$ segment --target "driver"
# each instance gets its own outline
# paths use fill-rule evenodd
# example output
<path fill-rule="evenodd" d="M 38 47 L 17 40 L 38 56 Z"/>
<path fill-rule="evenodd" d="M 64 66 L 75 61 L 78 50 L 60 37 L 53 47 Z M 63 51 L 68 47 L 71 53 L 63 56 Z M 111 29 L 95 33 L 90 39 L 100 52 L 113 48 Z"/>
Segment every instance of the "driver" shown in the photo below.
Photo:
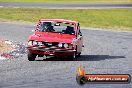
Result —
<path fill-rule="evenodd" d="M 70 26 L 67 26 L 65 33 L 68 34 L 75 34 L 74 28 Z"/>
<path fill-rule="evenodd" d="M 51 32 L 55 31 L 53 28 L 52 23 L 50 22 L 44 22 L 43 24 L 43 28 L 42 32 Z"/>

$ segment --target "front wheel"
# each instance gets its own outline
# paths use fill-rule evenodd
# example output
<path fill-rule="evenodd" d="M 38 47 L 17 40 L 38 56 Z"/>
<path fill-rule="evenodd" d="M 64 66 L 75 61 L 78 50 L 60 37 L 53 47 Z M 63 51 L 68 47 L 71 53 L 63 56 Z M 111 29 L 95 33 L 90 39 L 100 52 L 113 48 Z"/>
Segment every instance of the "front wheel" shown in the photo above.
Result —
<path fill-rule="evenodd" d="M 81 53 L 77 54 L 77 57 L 80 57 L 81 55 Z"/>
<path fill-rule="evenodd" d="M 34 61 L 37 55 L 35 54 L 31 54 L 33 53 L 28 52 L 28 60 L 30 61 Z"/>
<path fill-rule="evenodd" d="M 77 57 L 76 52 L 74 52 L 73 55 L 69 56 L 71 60 L 72 58 L 72 60 L 76 59 L 76 55 Z"/>

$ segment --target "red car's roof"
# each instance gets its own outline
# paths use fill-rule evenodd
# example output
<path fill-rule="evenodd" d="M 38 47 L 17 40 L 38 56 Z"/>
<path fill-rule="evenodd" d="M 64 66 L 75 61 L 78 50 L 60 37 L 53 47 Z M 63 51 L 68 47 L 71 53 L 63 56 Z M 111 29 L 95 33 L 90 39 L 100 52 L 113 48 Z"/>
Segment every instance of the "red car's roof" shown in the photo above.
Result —
<path fill-rule="evenodd" d="M 42 21 L 49 21 L 60 22 L 64 22 L 71 23 L 75 24 L 79 22 L 70 20 L 61 19 L 42 19 L 38 20 L 41 22 Z"/>

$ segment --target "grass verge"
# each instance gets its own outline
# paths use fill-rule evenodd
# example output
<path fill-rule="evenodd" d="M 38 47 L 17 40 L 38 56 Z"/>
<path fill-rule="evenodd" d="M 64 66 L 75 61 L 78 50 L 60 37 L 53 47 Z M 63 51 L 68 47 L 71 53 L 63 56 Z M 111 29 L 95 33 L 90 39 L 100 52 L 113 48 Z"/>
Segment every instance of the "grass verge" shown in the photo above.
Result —
<path fill-rule="evenodd" d="M 0 2 L 37 2 L 50 3 L 132 3 L 132 0 L 69 0 L 71 1 L 65 0 L 0 0 Z"/>
<path fill-rule="evenodd" d="M 81 26 L 86 27 L 104 28 L 112 29 L 116 30 L 131 31 L 132 31 L 132 9 L 103 9 L 105 10 L 97 9 L 99 10 L 91 9 L 85 9 L 79 10 L 75 9 L 35 9 L 17 8 L 0 8 L 0 18 L 3 19 L 7 19 L 17 21 L 22 21 L 37 22 L 39 19 L 44 18 L 52 18 L 59 19 L 57 18 L 66 19 L 75 20 L 80 22 Z"/>

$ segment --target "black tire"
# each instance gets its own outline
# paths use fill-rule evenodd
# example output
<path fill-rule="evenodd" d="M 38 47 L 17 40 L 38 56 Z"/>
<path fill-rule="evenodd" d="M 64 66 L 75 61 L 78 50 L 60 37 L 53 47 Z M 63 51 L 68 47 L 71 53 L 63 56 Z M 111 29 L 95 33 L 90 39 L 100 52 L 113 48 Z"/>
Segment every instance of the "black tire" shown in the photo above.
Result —
<path fill-rule="evenodd" d="M 80 53 L 76 56 L 79 57 L 81 56 L 81 53 Z"/>
<path fill-rule="evenodd" d="M 75 51 L 74 54 L 68 57 L 72 60 L 76 59 L 77 56 L 76 53 Z"/>
<path fill-rule="evenodd" d="M 86 83 L 87 79 L 83 76 L 76 76 L 76 80 L 79 85 L 84 85 Z"/>
<path fill-rule="evenodd" d="M 33 53 L 28 52 L 28 60 L 30 61 L 34 61 L 37 55 L 35 54 L 31 54 Z"/>
<path fill-rule="evenodd" d="M 77 57 L 77 47 L 76 45 L 76 50 L 73 55 L 70 56 L 71 61 L 72 60 L 75 60 Z"/>

